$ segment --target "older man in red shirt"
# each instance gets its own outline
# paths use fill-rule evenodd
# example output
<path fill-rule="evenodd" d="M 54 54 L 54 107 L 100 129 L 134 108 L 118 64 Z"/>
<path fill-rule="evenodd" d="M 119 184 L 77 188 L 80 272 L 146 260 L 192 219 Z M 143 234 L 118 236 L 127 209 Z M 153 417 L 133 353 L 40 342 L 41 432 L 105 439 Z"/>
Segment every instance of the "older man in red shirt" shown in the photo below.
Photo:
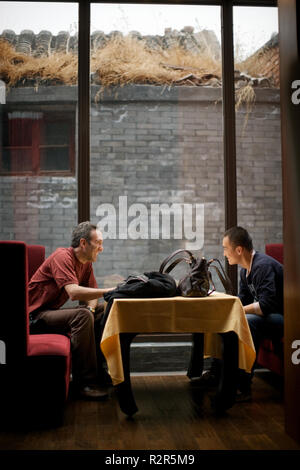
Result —
<path fill-rule="evenodd" d="M 100 349 L 100 343 L 101 331 L 100 324 L 103 308 L 98 305 L 98 301 L 108 289 L 99 289 L 93 271 L 92 263 L 96 261 L 99 253 L 103 251 L 103 239 L 102 234 L 96 227 L 89 222 L 83 222 L 73 230 L 71 247 L 65 248 L 59 248 L 46 259 L 33 276 L 29 284 L 29 300 L 30 328 L 32 333 L 54 332 L 64 334 L 70 334 L 71 338 L 72 358 L 72 371 L 74 387 L 82 398 L 102 400 L 107 397 L 107 393 L 100 388 L 99 375 L 101 378 L 101 365 L 102 355 Z M 82 301 L 85 305 L 72 308 L 61 308 L 68 299 Z"/>

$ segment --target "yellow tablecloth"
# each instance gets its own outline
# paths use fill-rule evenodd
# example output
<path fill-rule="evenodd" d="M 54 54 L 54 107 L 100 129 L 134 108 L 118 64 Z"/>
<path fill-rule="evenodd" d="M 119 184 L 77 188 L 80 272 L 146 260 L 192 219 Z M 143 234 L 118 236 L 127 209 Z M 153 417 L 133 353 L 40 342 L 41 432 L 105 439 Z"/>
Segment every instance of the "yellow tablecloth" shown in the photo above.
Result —
<path fill-rule="evenodd" d="M 115 299 L 105 326 L 101 342 L 101 348 L 107 361 L 108 368 L 114 385 L 124 381 L 123 368 L 119 337 L 119 333 L 189 333 L 200 332 L 205 333 L 205 355 L 220 357 L 220 348 L 221 342 L 218 333 L 233 331 L 238 335 L 239 342 L 239 368 L 250 372 L 255 359 L 255 349 L 245 313 L 239 298 L 221 293 L 215 292 L 207 298 L 188 298 L 180 297 L 145 299 Z"/>

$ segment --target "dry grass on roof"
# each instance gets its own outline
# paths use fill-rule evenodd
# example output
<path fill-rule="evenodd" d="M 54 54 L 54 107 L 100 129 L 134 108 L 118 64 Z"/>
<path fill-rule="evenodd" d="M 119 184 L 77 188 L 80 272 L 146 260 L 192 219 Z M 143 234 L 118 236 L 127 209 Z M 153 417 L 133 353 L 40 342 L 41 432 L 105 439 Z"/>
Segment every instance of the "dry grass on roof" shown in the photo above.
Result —
<path fill-rule="evenodd" d="M 253 77 L 260 77 L 265 76 L 272 79 L 276 81 L 276 77 L 274 77 L 274 70 L 270 71 L 269 68 L 270 63 L 274 63 L 274 67 L 279 71 L 279 48 L 264 49 L 262 53 L 256 53 L 252 55 L 242 62 L 236 65 L 237 69 L 245 72 Z"/>
<path fill-rule="evenodd" d="M 140 41 L 130 37 L 112 39 L 105 47 L 94 52 L 91 57 L 91 72 L 95 73 L 96 82 L 106 87 L 113 85 L 123 85 L 132 83 L 161 85 L 184 84 L 181 80 L 186 78 L 190 75 L 199 84 L 204 84 L 202 78 L 209 73 L 220 78 L 221 70 L 221 64 L 216 62 L 207 54 L 194 54 L 179 47 L 166 50 L 155 50 L 149 49 L 144 41 Z M 69 85 L 74 85 L 77 81 L 77 74 L 78 60 L 76 55 L 56 52 L 47 57 L 35 57 L 16 52 L 14 48 L 6 41 L 0 39 L 0 78 L 10 86 L 20 85 L 33 81 L 38 85 L 57 83 Z"/>
<path fill-rule="evenodd" d="M 95 52 L 91 58 L 91 69 L 98 74 L 99 80 L 104 86 L 129 84 L 130 83 L 142 83 L 164 85 L 171 85 L 192 73 L 201 80 L 202 76 L 209 73 L 220 76 L 221 70 L 221 65 L 217 63 L 207 54 L 194 54 L 178 46 L 167 50 L 160 49 L 156 50 L 148 48 L 145 42 L 133 38 L 127 37 L 121 39 L 117 38 L 110 41 L 104 49 Z"/>
<path fill-rule="evenodd" d="M 256 95 L 255 92 L 250 84 L 248 84 L 236 90 L 235 95 L 235 110 L 238 111 L 241 105 L 245 105 L 246 107 L 246 112 L 244 120 L 242 130 L 242 134 L 240 135 L 244 136 L 248 121 L 249 116 L 251 113 L 254 106 L 255 102 Z"/>
<path fill-rule="evenodd" d="M 1 39 L 0 44 L 0 78 L 11 87 L 21 83 L 25 80 L 33 80 L 37 84 L 49 81 L 72 85 L 76 83 L 77 79 L 77 58 L 72 54 L 54 53 L 48 57 L 34 57 L 18 52 L 7 42 Z"/>

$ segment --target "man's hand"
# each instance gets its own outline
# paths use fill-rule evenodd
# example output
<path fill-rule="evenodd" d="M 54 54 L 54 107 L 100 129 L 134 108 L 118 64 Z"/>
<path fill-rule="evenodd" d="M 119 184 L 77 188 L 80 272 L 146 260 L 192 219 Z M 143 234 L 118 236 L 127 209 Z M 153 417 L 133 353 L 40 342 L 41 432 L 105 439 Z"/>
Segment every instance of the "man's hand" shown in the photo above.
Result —
<path fill-rule="evenodd" d="M 83 301 L 89 303 L 89 301 L 103 297 L 104 294 L 109 291 L 114 289 L 115 288 L 104 289 L 100 289 L 80 286 L 76 284 L 69 284 L 65 286 L 65 289 L 70 299 L 70 300 L 74 301 L 76 300 Z"/>
<path fill-rule="evenodd" d="M 256 303 L 249 304 L 245 306 L 244 307 L 245 314 L 254 314 L 259 316 L 263 316 L 263 311 L 262 313 L 261 309 L 259 305 L 259 302 L 254 302 Z"/>
<path fill-rule="evenodd" d="M 109 291 L 115 290 L 116 287 L 113 287 L 109 288 L 103 289 L 104 293 L 111 292 Z"/>

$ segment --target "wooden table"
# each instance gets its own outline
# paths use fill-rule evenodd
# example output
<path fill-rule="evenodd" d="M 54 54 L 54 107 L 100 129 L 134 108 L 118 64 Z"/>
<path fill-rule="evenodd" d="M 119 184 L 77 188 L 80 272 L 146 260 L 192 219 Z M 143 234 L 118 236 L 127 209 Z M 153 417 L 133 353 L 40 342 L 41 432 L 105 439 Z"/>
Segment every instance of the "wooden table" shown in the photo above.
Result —
<path fill-rule="evenodd" d="M 214 403 L 215 407 L 220 410 L 227 409 L 233 405 L 235 400 L 236 388 L 237 369 L 241 368 L 250 373 L 256 354 L 247 320 L 239 298 L 216 292 L 210 296 L 203 298 L 185 298 L 181 297 L 146 299 L 115 299 L 112 306 L 102 335 L 101 348 L 104 354 L 113 383 L 116 387 L 120 408 L 126 415 L 132 415 L 138 410 L 133 396 L 130 379 L 130 345 L 133 338 L 140 333 L 193 333 L 193 350 L 188 372 L 189 377 L 201 375 L 203 365 L 202 354 L 222 358 L 223 370 Z"/>

